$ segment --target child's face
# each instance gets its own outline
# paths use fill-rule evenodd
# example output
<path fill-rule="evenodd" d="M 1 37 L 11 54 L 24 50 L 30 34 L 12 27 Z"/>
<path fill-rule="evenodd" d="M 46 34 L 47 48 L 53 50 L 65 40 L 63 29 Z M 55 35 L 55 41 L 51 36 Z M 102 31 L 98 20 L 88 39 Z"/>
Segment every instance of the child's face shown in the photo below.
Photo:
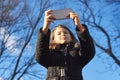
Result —
<path fill-rule="evenodd" d="M 63 28 L 57 28 L 54 33 L 54 39 L 55 43 L 61 44 L 68 43 L 72 41 L 71 36 L 68 30 Z"/>

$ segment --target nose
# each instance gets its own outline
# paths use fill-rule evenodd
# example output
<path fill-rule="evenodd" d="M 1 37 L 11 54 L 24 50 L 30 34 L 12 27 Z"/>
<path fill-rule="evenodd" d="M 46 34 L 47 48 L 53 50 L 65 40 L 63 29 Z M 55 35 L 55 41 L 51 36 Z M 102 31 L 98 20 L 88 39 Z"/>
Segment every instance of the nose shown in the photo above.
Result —
<path fill-rule="evenodd" d="M 65 36 L 65 33 L 63 32 L 60 34 L 63 36 Z"/>

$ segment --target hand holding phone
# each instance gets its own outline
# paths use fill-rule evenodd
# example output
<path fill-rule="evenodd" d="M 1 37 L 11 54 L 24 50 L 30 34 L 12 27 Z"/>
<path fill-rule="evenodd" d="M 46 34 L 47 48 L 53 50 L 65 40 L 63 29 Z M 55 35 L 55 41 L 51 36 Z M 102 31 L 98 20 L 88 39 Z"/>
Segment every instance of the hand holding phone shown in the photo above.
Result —
<path fill-rule="evenodd" d="M 68 17 L 67 17 L 71 11 L 72 13 L 73 11 L 73 10 L 69 8 L 65 9 L 57 10 L 53 10 L 52 16 L 56 18 L 57 20 L 64 19 L 68 19 Z"/>

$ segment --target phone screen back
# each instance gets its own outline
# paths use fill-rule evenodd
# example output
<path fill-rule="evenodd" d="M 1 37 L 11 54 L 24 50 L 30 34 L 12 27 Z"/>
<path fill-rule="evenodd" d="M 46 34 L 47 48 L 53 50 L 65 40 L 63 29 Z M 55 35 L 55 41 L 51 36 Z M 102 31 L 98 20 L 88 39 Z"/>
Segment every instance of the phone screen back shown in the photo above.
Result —
<path fill-rule="evenodd" d="M 73 12 L 72 9 L 68 8 L 69 9 L 56 10 L 53 11 L 53 16 L 57 19 L 64 19 L 69 17 L 67 17 L 69 13 L 69 12 Z"/>

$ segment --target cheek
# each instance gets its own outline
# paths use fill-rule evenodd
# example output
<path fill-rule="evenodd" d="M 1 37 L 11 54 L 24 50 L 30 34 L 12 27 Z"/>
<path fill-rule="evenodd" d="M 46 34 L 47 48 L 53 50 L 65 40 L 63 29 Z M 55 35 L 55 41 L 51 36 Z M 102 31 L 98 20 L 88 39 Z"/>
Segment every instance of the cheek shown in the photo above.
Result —
<path fill-rule="evenodd" d="M 70 35 L 68 37 L 69 42 L 70 41 L 72 41 L 72 39 Z"/>
<path fill-rule="evenodd" d="M 55 39 L 54 40 L 55 42 L 60 40 L 60 38 L 61 37 L 57 36 L 53 38 Z"/>
<path fill-rule="evenodd" d="M 71 36 L 69 39 L 69 42 L 73 41 L 72 40 Z"/>

